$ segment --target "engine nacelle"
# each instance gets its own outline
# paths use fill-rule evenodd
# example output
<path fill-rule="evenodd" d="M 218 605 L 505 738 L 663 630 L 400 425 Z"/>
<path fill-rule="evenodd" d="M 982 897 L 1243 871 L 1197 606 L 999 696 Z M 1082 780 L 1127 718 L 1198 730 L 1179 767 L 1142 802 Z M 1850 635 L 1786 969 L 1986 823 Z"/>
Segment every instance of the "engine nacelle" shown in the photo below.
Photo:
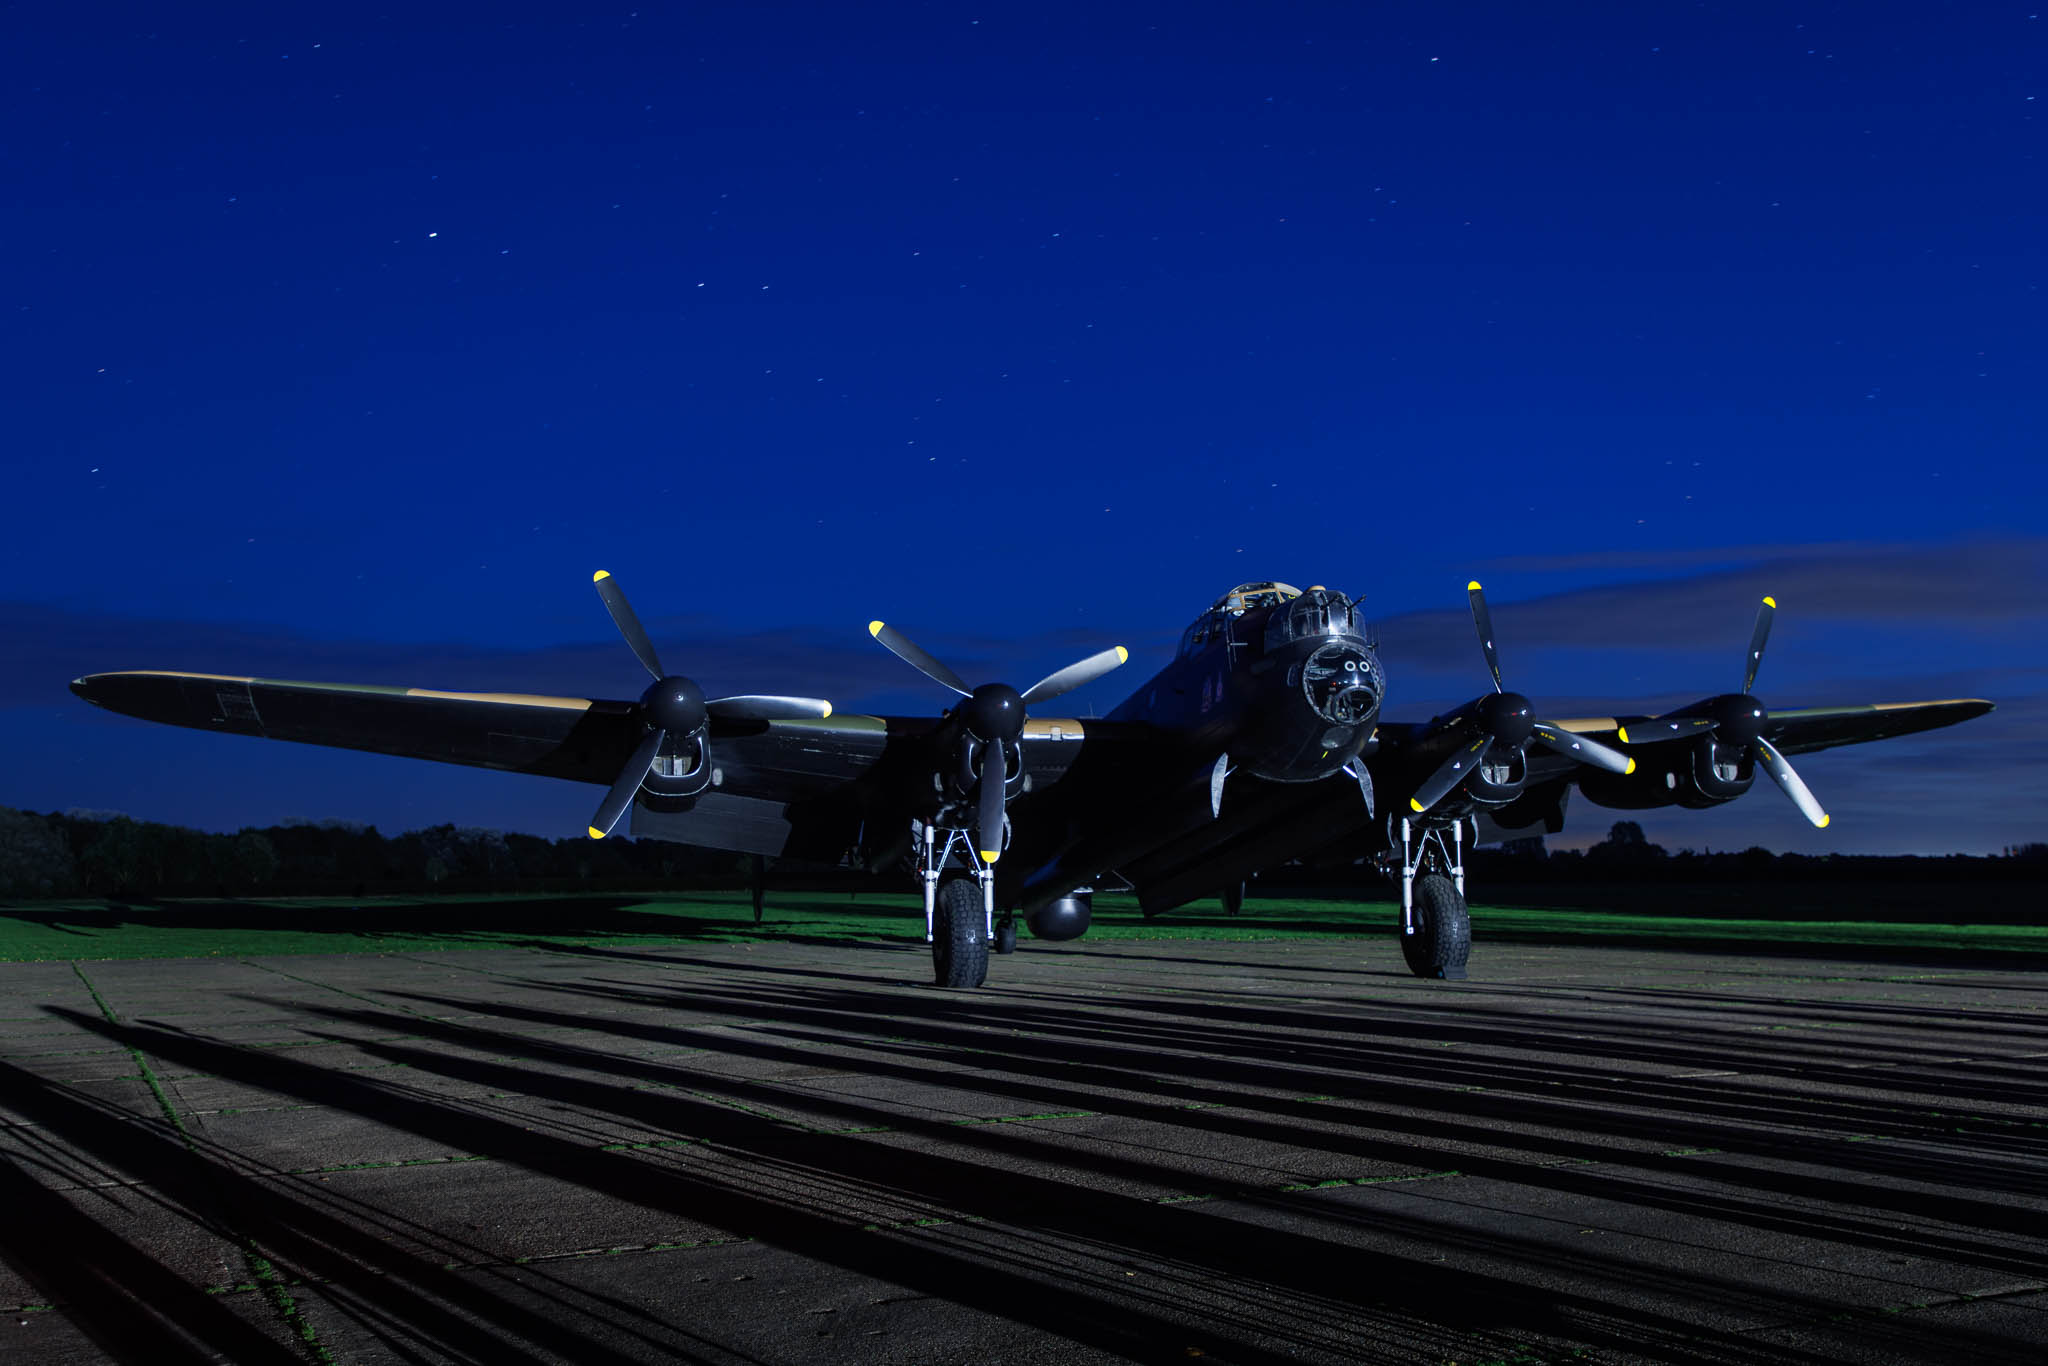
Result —
<path fill-rule="evenodd" d="M 1453 754 L 1484 735 L 1493 739 L 1483 759 L 1466 773 L 1459 784 L 1473 809 L 1493 810 L 1514 802 L 1521 795 L 1529 774 L 1525 747 L 1532 731 L 1532 709 L 1527 699 L 1515 693 L 1494 693 L 1483 696 L 1434 721 L 1419 758 L 1414 780 L 1420 782 Z"/>
<path fill-rule="evenodd" d="M 1027 923 L 1034 937 L 1050 941 L 1063 941 L 1077 938 L 1086 932 L 1092 919 L 1092 899 L 1087 893 L 1070 893 L 1027 915 Z"/>
<path fill-rule="evenodd" d="M 1476 808 L 1489 810 L 1505 806 L 1515 801 L 1522 793 L 1528 773 L 1526 756 L 1522 751 L 1514 750 L 1505 754 L 1489 753 L 1466 780 L 1465 790 Z"/>
<path fill-rule="evenodd" d="M 1721 743 L 1711 732 L 1688 746 L 1692 763 L 1692 788 L 1701 805 L 1716 805 L 1746 794 L 1754 780 L 1755 768 L 1751 751 L 1745 748 L 1740 749 Z"/>
<path fill-rule="evenodd" d="M 984 765 L 999 758 L 1003 765 L 1003 782 L 1006 798 L 1014 796 L 1020 788 L 1023 774 L 1023 757 L 1021 745 L 1015 742 L 983 741 L 963 730 L 958 736 L 950 762 L 935 775 L 935 787 L 942 797 L 952 800 L 966 800 L 975 791 Z"/>
<path fill-rule="evenodd" d="M 707 732 L 701 729 L 692 734 L 680 736 L 671 734 L 658 752 L 642 783 L 641 794 L 658 809 L 675 809 L 673 804 L 699 795 L 713 782 L 714 768 Z"/>
<path fill-rule="evenodd" d="M 1576 776 L 1581 794 L 1594 804 L 1617 809 L 1640 809 L 1676 805 L 1696 810 L 1719 805 L 1746 794 L 1755 779 L 1755 766 L 1751 752 L 1725 744 L 1709 733 L 1690 743 L 1655 746 L 1636 751 L 1637 771 L 1630 775 L 1618 775 L 1587 767 Z"/>

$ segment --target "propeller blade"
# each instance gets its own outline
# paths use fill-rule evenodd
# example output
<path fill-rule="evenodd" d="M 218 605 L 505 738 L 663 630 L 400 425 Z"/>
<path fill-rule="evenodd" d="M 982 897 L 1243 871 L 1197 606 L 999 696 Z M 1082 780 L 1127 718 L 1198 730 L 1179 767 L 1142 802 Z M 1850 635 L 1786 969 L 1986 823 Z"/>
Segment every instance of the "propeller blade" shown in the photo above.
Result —
<path fill-rule="evenodd" d="M 1785 793 L 1816 828 L 1826 828 L 1832 820 L 1781 753 L 1766 739 L 1759 737 L 1754 743 L 1754 751 L 1760 764 L 1768 775 Z"/>
<path fill-rule="evenodd" d="M 1415 813 L 1426 812 L 1444 798 L 1480 762 L 1493 741 L 1491 735 L 1482 735 L 1452 754 L 1418 789 L 1409 802 Z"/>
<path fill-rule="evenodd" d="M 653 765 L 657 753 L 666 736 L 664 729 L 656 728 L 650 731 L 624 767 L 592 818 L 588 830 L 591 839 L 602 839 L 608 835 L 630 804 Z"/>
<path fill-rule="evenodd" d="M 999 740 L 984 746 L 977 794 L 976 847 L 985 863 L 993 864 L 1001 855 L 1004 817 L 1006 760 L 1004 747 Z"/>
<path fill-rule="evenodd" d="M 1770 630 L 1776 607 L 1775 599 L 1767 595 L 1761 601 L 1748 653 L 1745 676 L 1741 691 L 1746 694 L 1751 691 Z"/>
<path fill-rule="evenodd" d="M 886 648 L 933 680 L 963 696 L 971 696 L 971 691 L 955 673 L 894 629 L 879 620 L 869 622 L 869 633 Z"/>
<path fill-rule="evenodd" d="M 666 676 L 651 642 L 617 582 L 608 571 L 600 570 L 595 573 L 593 581 L 615 624 L 642 665 L 657 681 Z"/>
<path fill-rule="evenodd" d="M 1492 676 L 1496 692 L 1504 691 L 1503 678 L 1494 641 L 1493 628 L 1481 585 L 1476 580 L 1468 582 L 1468 596 L 1472 613 L 1482 646 L 1487 665 Z"/>
<path fill-rule="evenodd" d="M 705 708 L 710 715 L 723 719 L 765 721 L 830 718 L 833 710 L 831 703 L 823 699 L 765 695 L 740 695 L 706 701 Z"/>
<path fill-rule="evenodd" d="M 1059 670 L 1036 683 L 1022 694 L 1022 701 L 1027 705 L 1057 697 L 1096 679 L 1124 663 L 1128 658 L 1128 652 L 1123 646 L 1115 646 Z"/>
<path fill-rule="evenodd" d="M 1716 724 L 1714 718 L 1702 716 L 1690 716 L 1674 718 L 1657 718 L 1617 729 L 1618 738 L 1626 745 L 1640 745 L 1695 735 L 1700 731 L 1713 728 Z"/>
<path fill-rule="evenodd" d="M 1632 773 L 1637 765 L 1634 759 L 1614 749 L 1546 722 L 1536 722 L 1532 729 L 1533 738 L 1554 752 L 1618 774 Z"/>

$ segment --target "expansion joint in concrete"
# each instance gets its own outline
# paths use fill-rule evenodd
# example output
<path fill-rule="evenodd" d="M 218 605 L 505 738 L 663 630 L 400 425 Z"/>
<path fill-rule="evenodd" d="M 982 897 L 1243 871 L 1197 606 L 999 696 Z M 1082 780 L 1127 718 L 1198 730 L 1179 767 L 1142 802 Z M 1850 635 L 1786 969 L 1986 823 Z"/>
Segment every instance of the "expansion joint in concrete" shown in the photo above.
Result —
<path fill-rule="evenodd" d="M 252 1237 L 236 1227 L 224 1229 L 239 1252 L 251 1281 L 261 1292 L 293 1337 L 316 1363 L 332 1363 L 334 1358 L 319 1341 L 316 1331 L 299 1309 L 282 1272 L 260 1251 Z M 234 1208 L 212 1175 L 214 1168 L 177 1111 L 144 1052 L 131 1044 L 127 1049 L 165 1119 L 190 1154 L 197 1160 L 219 1208 L 224 1212 Z M 109 1025 L 120 1027 L 120 1019 L 76 960 L 72 961 L 72 969 Z"/>

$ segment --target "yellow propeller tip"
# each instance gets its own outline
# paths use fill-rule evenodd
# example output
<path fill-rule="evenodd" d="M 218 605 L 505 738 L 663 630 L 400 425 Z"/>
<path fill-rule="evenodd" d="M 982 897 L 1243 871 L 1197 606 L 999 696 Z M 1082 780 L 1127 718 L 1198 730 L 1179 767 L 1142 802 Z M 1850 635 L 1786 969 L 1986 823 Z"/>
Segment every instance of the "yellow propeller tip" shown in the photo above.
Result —
<path fill-rule="evenodd" d="M 592 582 L 598 582 L 610 577 L 609 571 L 600 569 L 594 573 Z"/>
<path fill-rule="evenodd" d="M 1626 769 L 1624 771 L 1624 775 L 1631 775 L 1636 771 L 1637 765 L 1636 760 L 1630 756 Z"/>
<path fill-rule="evenodd" d="M 1424 811 L 1425 807 L 1413 798 L 1411 798 L 1409 803 L 1413 811 L 1420 813 Z"/>
<path fill-rule="evenodd" d="M 1129 651 L 1124 647 L 1119 646 L 1114 647 L 1120 664 L 1126 662 L 1129 657 Z"/>
<path fill-rule="evenodd" d="M 1468 582 L 1468 592 L 1478 591 L 1482 591 L 1482 586 L 1476 579 Z"/>
<path fill-rule="evenodd" d="M 868 629 L 871 636 L 878 636 L 880 632 L 884 627 L 884 622 L 880 620 L 872 620 L 868 625 Z"/>
<path fill-rule="evenodd" d="M 596 840 L 600 840 L 605 838 L 605 832 L 591 825 L 588 829 L 589 838 Z"/>
<path fill-rule="evenodd" d="M 1630 741 L 1625 727 L 1617 727 L 1617 733 L 1618 739 L 1625 744 L 1630 743 Z"/>
<path fill-rule="evenodd" d="M 1818 828 L 1826 828 L 1831 822 L 1831 816 L 1824 812 L 1817 824 Z"/>
<path fill-rule="evenodd" d="M 999 852 L 983 851 L 979 851 L 984 862 L 990 864 L 996 862 L 1000 856 Z"/>
<path fill-rule="evenodd" d="M 824 705 L 821 719 L 829 718 L 833 713 L 833 708 L 828 701 Z"/>
<path fill-rule="evenodd" d="M 1763 604 L 1775 610 L 1778 604 L 1776 602 L 1774 597 L 1770 596 L 1766 596 L 1762 599 Z"/>

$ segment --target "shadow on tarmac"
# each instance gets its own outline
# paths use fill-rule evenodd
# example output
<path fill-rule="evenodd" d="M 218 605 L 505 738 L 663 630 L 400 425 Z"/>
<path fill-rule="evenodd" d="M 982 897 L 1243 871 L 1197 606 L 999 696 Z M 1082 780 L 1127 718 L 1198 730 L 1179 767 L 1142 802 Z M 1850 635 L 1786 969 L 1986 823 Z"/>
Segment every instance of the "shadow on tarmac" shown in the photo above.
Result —
<path fill-rule="evenodd" d="M 1210 1358 L 1272 1364 L 1330 1351 L 1335 1325 L 1417 1320 L 1465 1333 L 1532 1332 L 1638 1358 L 1761 1363 L 1833 1359 L 1669 1314 L 1673 1297 L 1790 1322 L 1824 1321 L 1841 1306 L 1797 1286 L 1721 1285 L 1587 1246 L 1567 1256 L 1548 1243 L 1243 1182 L 1209 1178 L 1205 1193 L 1249 1214 L 1214 1218 L 1131 1191 L 1188 1182 L 1186 1171 L 1127 1143 L 1094 1147 L 1019 1124 L 977 1126 L 815 1087 L 801 1093 L 805 1124 L 778 1113 L 796 1093 L 726 1068 L 734 1059 L 910 1085 L 950 1084 L 1036 1111 L 1065 1110 L 1173 1126 L 1190 1144 L 1266 1142 L 1428 1173 L 1445 1167 L 1520 1187 L 1908 1257 L 1940 1256 L 2003 1279 L 2044 1277 L 2038 1213 L 2009 1198 L 2048 1196 L 2043 1136 L 1975 1106 L 2048 1108 L 2048 1084 L 2027 1061 L 1957 1077 L 1952 1031 L 1995 1031 L 2048 1049 L 2048 1023 L 2009 1012 L 1934 1011 L 1886 1002 L 1787 1003 L 1763 996 L 1572 985 L 1552 990 L 1559 1014 L 1481 988 L 1368 1001 L 1208 992 L 1103 996 L 1002 986 L 979 994 L 911 993 L 851 972 L 658 955 L 693 979 L 686 989 L 599 978 L 520 984 L 561 1006 L 384 990 L 387 1005 L 284 1001 L 311 1032 L 411 1072 L 522 1096 L 709 1146 L 727 1165 L 659 1164 L 540 1131 L 455 1098 L 173 1028 L 54 1008 L 57 1019 L 167 1064 L 363 1117 L 457 1152 L 486 1157 L 1138 1361 L 1187 1360 L 1192 1298 L 1220 1281 L 1293 1308 L 1262 1323 L 1212 1316 L 1200 1337 Z M 578 1320 L 393 1243 L 378 1218 L 166 1123 L 138 1120 L 3 1063 L 0 1088 L 31 1123 L 354 1306 L 395 1344 L 430 1343 L 438 1355 L 481 1361 L 734 1359 L 748 1344 L 704 1340 L 677 1352 L 678 1323 L 641 1321 L 625 1306 L 600 1340 Z M 0 1252 L 55 1301 L 95 1306 L 78 1320 L 107 1355 L 129 1361 L 300 1359 L 9 1165 Z M 851 1221 L 808 1203 L 805 1178 L 822 1178 L 1008 1231 L 1006 1256 Z M 1933 1359 L 2013 1360 L 2011 1339 L 1902 1317 L 1859 1321 L 1859 1349 Z M 1073 1250 L 1177 1271 L 1155 1302 L 1079 1272 Z M 1640 1012 L 1740 1006 L 1741 1024 L 1661 1033 Z M 1870 1094 L 1872 1065 L 1886 1066 L 1885 1089 L 1940 1097 L 1940 1111 L 1903 1109 Z M 598 1013 L 625 1005 L 687 1013 L 690 1023 Z M 1369 1247 L 1433 1246 L 1466 1266 Z M 853 1130 L 901 1134 L 915 1149 L 863 1141 Z M 1772 1032 L 1772 1021 L 1818 1032 L 1797 1045 Z M 2007 1235 L 2003 1242 L 1929 1231 L 1928 1224 Z M 1705 1150 L 1733 1155 L 1695 1185 Z M 199 1345 L 178 1356 L 166 1320 Z M 650 1061 L 652 1049 L 703 1052 Z"/>
<path fill-rule="evenodd" d="M 104 906 L 0 906 L 0 915 L 57 932 L 107 934 L 129 927 L 171 927 L 229 935 L 255 935 L 282 930 L 335 937 L 339 941 L 375 938 L 450 938 L 485 936 L 495 945 L 509 934 L 619 936 L 669 935 L 678 939 L 756 929 L 749 914 L 727 918 L 659 916 L 644 909 L 661 896 L 620 894 L 616 896 L 426 898 L 344 905 L 225 899 L 176 899 L 157 902 L 108 901 Z M 347 942 L 338 942 L 333 951 L 348 952 Z"/>

